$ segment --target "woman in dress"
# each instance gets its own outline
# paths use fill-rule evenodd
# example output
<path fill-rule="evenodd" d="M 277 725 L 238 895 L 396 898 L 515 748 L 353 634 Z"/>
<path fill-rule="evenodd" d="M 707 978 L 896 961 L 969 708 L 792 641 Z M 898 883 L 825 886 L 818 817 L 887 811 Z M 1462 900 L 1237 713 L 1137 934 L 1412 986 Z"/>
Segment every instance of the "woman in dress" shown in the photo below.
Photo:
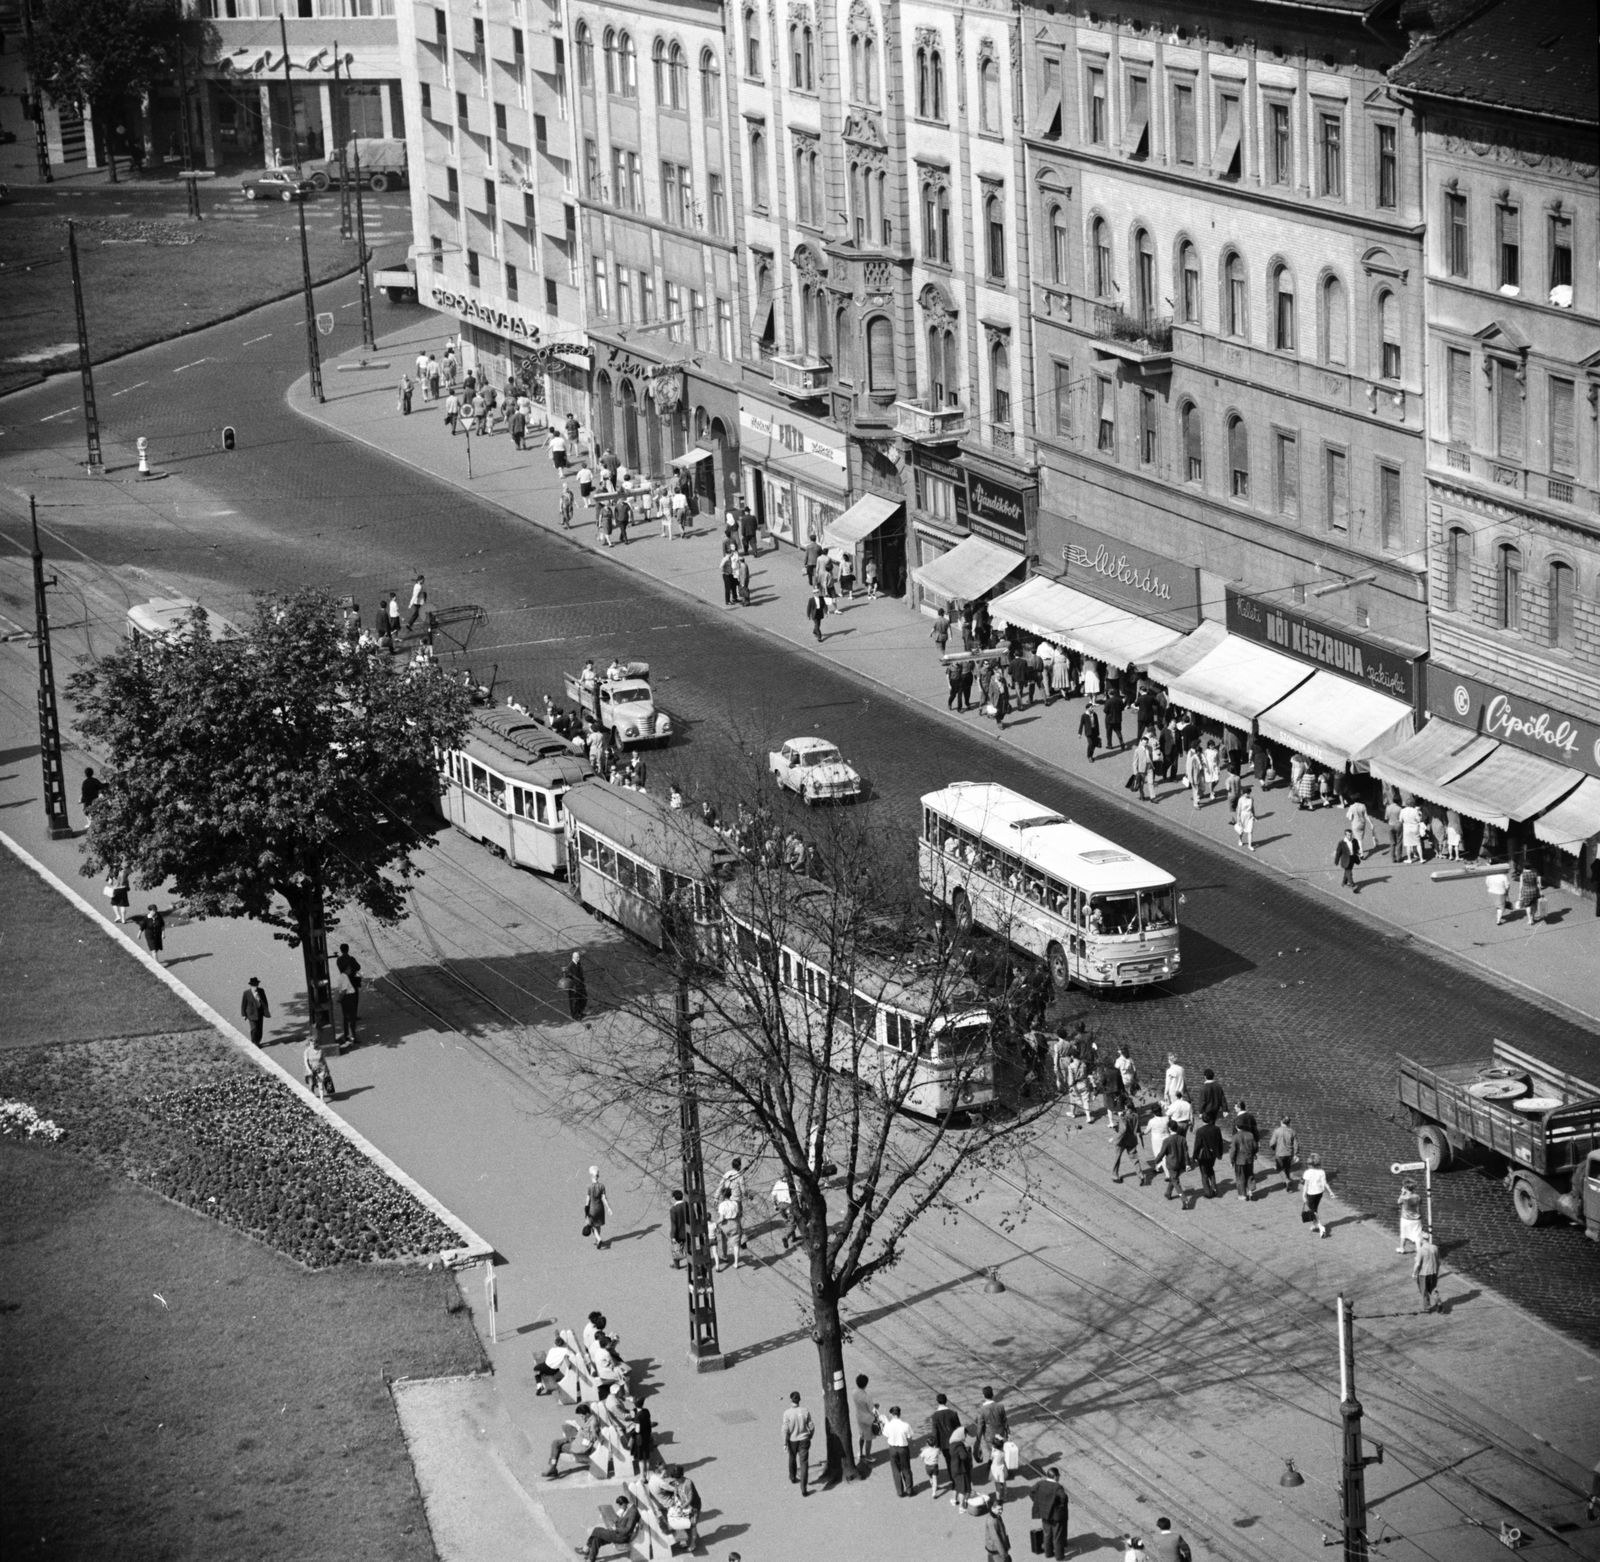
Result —
<path fill-rule="evenodd" d="M 1420 810 L 1414 801 L 1405 804 L 1401 810 L 1402 847 L 1405 862 L 1419 864 L 1424 861 L 1422 842 L 1422 819 Z"/>
<path fill-rule="evenodd" d="M 120 866 L 113 870 L 110 880 L 110 897 L 114 920 L 119 925 L 126 924 L 130 895 L 129 875 L 126 867 Z"/>
<path fill-rule="evenodd" d="M 1421 1201 L 1414 1181 L 1408 1178 L 1404 1181 L 1397 1201 L 1399 1213 L 1399 1245 L 1395 1252 L 1404 1254 L 1408 1242 L 1420 1250 L 1422 1236 Z"/>
<path fill-rule="evenodd" d="M 1346 810 L 1347 822 L 1352 833 L 1360 845 L 1364 856 L 1375 853 L 1377 843 L 1371 818 L 1365 803 L 1357 797 L 1351 801 Z"/>

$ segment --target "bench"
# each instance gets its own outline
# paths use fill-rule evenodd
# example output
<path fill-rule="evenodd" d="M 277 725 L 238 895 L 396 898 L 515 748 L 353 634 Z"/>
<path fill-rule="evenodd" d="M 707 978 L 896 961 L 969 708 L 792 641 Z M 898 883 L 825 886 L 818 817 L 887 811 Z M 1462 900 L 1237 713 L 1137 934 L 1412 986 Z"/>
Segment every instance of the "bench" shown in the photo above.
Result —
<path fill-rule="evenodd" d="M 658 1501 L 650 1495 L 642 1478 L 628 1481 L 628 1489 L 639 1503 L 640 1521 L 631 1546 L 631 1556 L 638 1562 L 658 1562 L 687 1547 L 687 1536 L 670 1530 Z"/>
<path fill-rule="evenodd" d="M 567 1376 L 563 1378 L 558 1391 L 566 1404 L 574 1404 L 583 1399 L 592 1401 L 598 1398 L 601 1386 L 594 1377 L 586 1354 L 570 1328 L 558 1332 L 558 1340 L 568 1351 L 572 1366 Z"/>

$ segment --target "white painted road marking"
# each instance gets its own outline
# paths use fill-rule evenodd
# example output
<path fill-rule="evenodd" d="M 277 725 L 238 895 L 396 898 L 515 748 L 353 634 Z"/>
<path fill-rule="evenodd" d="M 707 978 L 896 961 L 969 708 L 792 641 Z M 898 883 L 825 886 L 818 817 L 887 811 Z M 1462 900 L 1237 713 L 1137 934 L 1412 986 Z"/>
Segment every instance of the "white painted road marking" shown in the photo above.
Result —
<path fill-rule="evenodd" d="M 172 372 L 177 373 L 211 360 L 203 357 L 203 358 L 181 366 L 177 366 Z"/>
<path fill-rule="evenodd" d="M 248 346 L 269 338 L 273 333 L 269 332 L 248 340 L 241 345 Z"/>
<path fill-rule="evenodd" d="M 78 409 L 72 408 L 68 408 L 53 414 L 48 415 L 40 419 L 41 422 L 47 422 L 63 416 L 71 415 Z"/>
<path fill-rule="evenodd" d="M 143 381 L 127 387 L 116 392 L 112 393 L 113 397 L 119 396 L 125 394 L 149 384 L 149 381 Z"/>
<path fill-rule="evenodd" d="M 359 303 L 359 299 L 339 306 L 342 309 L 347 309 L 355 306 Z"/>

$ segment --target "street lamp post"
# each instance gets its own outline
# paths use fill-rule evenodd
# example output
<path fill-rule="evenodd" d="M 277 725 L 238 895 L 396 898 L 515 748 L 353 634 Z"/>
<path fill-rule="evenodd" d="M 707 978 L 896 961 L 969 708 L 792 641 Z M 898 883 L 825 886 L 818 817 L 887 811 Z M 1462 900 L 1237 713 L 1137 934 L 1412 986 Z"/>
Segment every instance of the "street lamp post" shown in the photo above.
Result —
<path fill-rule="evenodd" d="M 1362 1407 L 1356 1396 L 1354 1357 L 1353 1309 L 1341 1292 L 1337 1304 L 1339 1337 L 1342 1437 L 1341 1477 L 1341 1513 L 1345 1562 L 1367 1562 L 1370 1556 L 1364 1471 L 1369 1464 L 1382 1464 L 1384 1446 L 1378 1443 L 1376 1455 L 1365 1456 L 1362 1426 Z"/>
<path fill-rule="evenodd" d="M 292 95 L 291 66 L 287 42 L 286 20 L 284 14 L 279 12 L 280 32 L 283 56 L 283 68 L 286 91 L 286 102 L 288 117 L 288 130 L 291 155 L 296 174 L 300 175 L 302 168 L 296 131 Z"/>
<path fill-rule="evenodd" d="M 196 169 L 190 121 L 190 104 L 186 73 L 185 50 L 180 40 L 178 51 L 178 62 L 181 136 L 183 167 L 189 174 L 186 180 L 189 215 L 196 220 L 202 220 L 198 191 L 198 181 L 194 174 Z"/>
<path fill-rule="evenodd" d="M 341 60 L 337 39 L 334 45 L 334 61 L 333 66 L 334 90 L 331 102 L 340 186 L 340 240 L 349 240 L 352 236 L 351 206 L 347 160 L 346 139 L 343 133 L 345 89 L 340 80 Z"/>
<path fill-rule="evenodd" d="M 68 228 L 70 268 L 75 310 L 87 445 L 87 469 L 92 476 L 104 470 L 92 369 L 89 352 L 82 283 L 74 224 L 69 219 Z"/>
<path fill-rule="evenodd" d="M 354 166 L 356 229 L 359 256 L 360 300 L 364 348 L 375 350 L 375 336 L 372 317 L 370 272 L 369 265 L 370 253 L 366 244 L 359 145 L 359 141 L 352 137 L 354 148 Z"/>
<path fill-rule="evenodd" d="M 304 207 L 304 195 L 297 197 L 299 212 L 299 233 L 302 258 L 303 291 L 310 385 L 312 392 L 319 404 L 325 401 L 322 379 L 312 285 Z"/>
<path fill-rule="evenodd" d="M 57 703 L 54 683 L 47 595 L 47 587 L 55 583 L 55 578 L 45 579 L 42 549 L 39 540 L 35 497 L 29 495 L 33 547 L 32 557 L 36 612 L 36 632 L 39 668 L 38 708 L 45 803 L 51 839 L 68 839 L 72 833 L 68 817 Z"/>

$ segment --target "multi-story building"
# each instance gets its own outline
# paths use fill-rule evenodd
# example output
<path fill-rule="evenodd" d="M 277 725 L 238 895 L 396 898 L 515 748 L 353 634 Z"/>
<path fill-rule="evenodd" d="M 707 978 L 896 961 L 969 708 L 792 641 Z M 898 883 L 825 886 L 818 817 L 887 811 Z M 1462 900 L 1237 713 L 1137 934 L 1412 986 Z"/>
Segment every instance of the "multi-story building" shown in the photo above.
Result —
<path fill-rule="evenodd" d="M 1387 741 L 1403 718 L 1426 636 L 1421 155 L 1415 120 L 1385 79 L 1407 48 L 1387 0 L 1309 7 L 1270 0 L 1227 0 L 1217 6 L 1138 0 L 1106 10 L 1026 0 L 1027 163 L 1039 466 L 1038 566 L 1071 594 L 1033 593 L 1042 615 L 1068 639 L 1079 617 L 1082 648 L 1109 661 L 1149 663 L 1175 631 L 1214 621 L 1158 667 L 1180 702 L 1245 730 L 1316 664 L 1340 699 L 1361 705 L 1361 744 L 1329 732 L 1313 749 L 1326 763 L 1357 758 L 1379 728 Z"/>
<path fill-rule="evenodd" d="M 517 363 L 537 357 L 544 368 L 551 413 L 586 418 L 589 351 L 583 332 L 579 217 L 567 35 L 561 0 L 448 0 L 439 6 L 403 0 L 397 16 L 412 186 L 412 219 L 420 301 L 459 319 L 464 360 L 502 386 Z"/>
<path fill-rule="evenodd" d="M 1549 866 L 1590 874 L 1600 819 L 1600 223 L 1600 87 L 1596 73 L 1594 0 L 1551 8 L 1529 0 L 1502 0 L 1420 42 L 1392 78 L 1422 125 L 1423 189 L 1428 221 L 1425 268 L 1428 361 L 1426 466 L 1430 652 L 1424 705 L 1434 718 L 1399 760 L 1404 784 L 1484 824 L 1510 830 L 1513 850 L 1540 841 L 1561 849 Z"/>
<path fill-rule="evenodd" d="M 742 312 L 735 235 L 740 150 L 719 5 L 713 0 L 639 0 L 630 5 L 569 0 L 580 238 L 589 341 L 595 358 L 591 394 L 595 434 L 630 469 L 656 479 L 678 462 L 689 465 L 702 507 L 716 512 L 737 488 L 740 435 L 737 319 Z"/>

